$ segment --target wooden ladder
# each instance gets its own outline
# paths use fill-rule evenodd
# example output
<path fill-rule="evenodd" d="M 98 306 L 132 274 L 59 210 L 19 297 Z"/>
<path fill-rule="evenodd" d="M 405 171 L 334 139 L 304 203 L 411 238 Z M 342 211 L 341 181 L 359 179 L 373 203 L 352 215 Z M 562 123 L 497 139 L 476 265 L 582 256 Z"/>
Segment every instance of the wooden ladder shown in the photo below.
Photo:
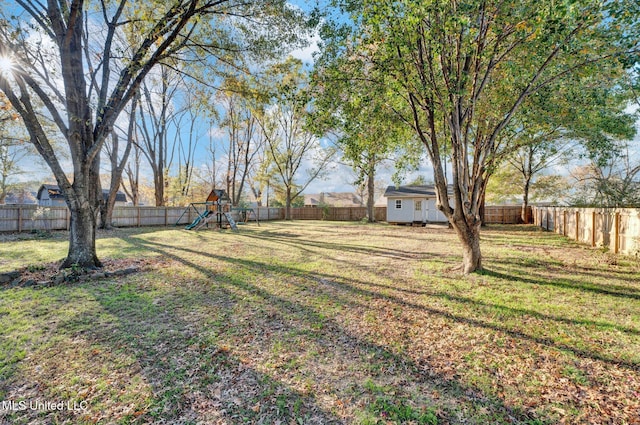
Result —
<path fill-rule="evenodd" d="M 232 229 L 236 231 L 238 231 L 239 230 L 235 221 L 229 212 L 224 212 L 224 214 Z"/>

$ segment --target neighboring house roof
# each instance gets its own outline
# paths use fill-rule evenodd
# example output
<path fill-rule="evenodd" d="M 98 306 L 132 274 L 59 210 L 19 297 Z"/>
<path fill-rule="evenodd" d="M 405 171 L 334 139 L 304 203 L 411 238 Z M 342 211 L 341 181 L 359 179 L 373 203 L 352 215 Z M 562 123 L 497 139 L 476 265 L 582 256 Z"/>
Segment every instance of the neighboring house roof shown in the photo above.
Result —
<path fill-rule="evenodd" d="M 39 200 L 43 198 L 43 192 L 46 190 L 50 199 L 64 199 L 64 196 L 61 191 L 58 185 L 44 184 L 40 188 L 37 193 L 37 199 Z M 116 202 L 126 202 L 126 196 L 122 191 L 118 191 L 116 195 Z M 104 200 L 106 200 L 109 194 L 109 190 L 103 188 L 102 192 Z"/>
<path fill-rule="evenodd" d="M 5 204 L 36 204 L 36 192 L 24 191 L 20 191 L 18 192 L 7 192 L 5 199 Z"/>
<path fill-rule="evenodd" d="M 115 202 L 122 202 L 126 203 L 127 199 L 125 193 L 121 192 L 122 191 L 117 191 L 116 193 L 116 197 Z M 106 189 L 102 189 L 103 198 L 105 202 L 109 195 L 110 191 Z"/>
<path fill-rule="evenodd" d="M 385 195 L 381 195 L 376 201 L 375 200 L 374 207 L 387 207 L 387 199 Z"/>
<path fill-rule="evenodd" d="M 362 206 L 362 200 L 358 195 L 352 192 L 323 192 L 319 194 L 304 194 L 304 206 L 317 206 L 321 204 L 336 207 L 358 207 Z"/>
<path fill-rule="evenodd" d="M 419 185 L 414 186 L 388 186 L 384 194 L 384 197 L 389 198 L 400 198 L 404 197 L 408 198 L 419 197 L 435 197 L 436 195 L 435 185 Z M 448 194 L 451 196 L 453 193 L 451 184 L 448 188 Z"/>

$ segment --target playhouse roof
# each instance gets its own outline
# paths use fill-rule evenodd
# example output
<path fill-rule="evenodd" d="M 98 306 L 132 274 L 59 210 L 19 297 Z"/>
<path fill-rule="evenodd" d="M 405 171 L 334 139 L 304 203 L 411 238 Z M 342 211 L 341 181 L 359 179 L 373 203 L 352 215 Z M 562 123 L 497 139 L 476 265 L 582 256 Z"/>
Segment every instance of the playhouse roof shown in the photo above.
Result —
<path fill-rule="evenodd" d="M 218 200 L 223 201 L 230 201 L 229 197 L 224 189 L 213 189 L 208 196 L 206 200 L 206 202 L 217 202 Z"/>

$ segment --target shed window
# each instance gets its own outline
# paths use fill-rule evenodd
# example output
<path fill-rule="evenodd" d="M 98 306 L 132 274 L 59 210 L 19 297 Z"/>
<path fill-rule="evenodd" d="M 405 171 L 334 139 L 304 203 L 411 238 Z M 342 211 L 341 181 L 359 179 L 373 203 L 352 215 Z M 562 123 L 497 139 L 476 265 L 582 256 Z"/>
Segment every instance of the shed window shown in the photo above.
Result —
<path fill-rule="evenodd" d="M 402 200 L 398 199 L 399 200 L 395 200 L 395 208 L 398 209 L 402 209 Z"/>

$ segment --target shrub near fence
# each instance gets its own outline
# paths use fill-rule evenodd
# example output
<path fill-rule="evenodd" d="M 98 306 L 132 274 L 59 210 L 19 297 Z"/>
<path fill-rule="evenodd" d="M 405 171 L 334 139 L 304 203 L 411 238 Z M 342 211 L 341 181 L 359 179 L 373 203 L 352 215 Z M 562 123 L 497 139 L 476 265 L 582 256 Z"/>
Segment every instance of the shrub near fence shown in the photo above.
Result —
<path fill-rule="evenodd" d="M 640 209 L 590 208 L 546 207 L 534 207 L 533 212 L 535 224 L 545 229 L 571 238 L 577 241 L 588 244 L 594 247 L 606 247 L 615 253 L 636 254 L 640 253 Z"/>

